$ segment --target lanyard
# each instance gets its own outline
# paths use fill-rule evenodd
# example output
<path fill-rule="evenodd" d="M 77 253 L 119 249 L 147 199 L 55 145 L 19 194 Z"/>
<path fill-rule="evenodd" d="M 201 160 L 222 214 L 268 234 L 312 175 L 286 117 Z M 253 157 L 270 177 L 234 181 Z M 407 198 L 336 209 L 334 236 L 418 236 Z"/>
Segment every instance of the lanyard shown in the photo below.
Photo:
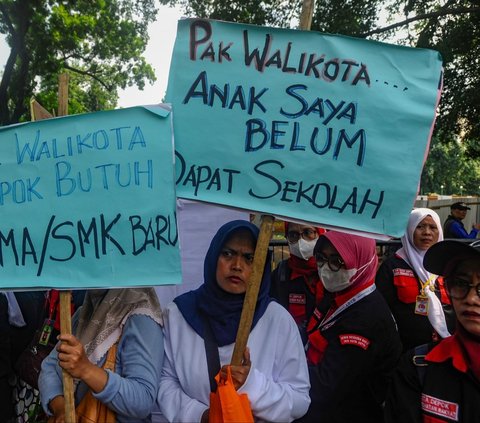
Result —
<path fill-rule="evenodd" d="M 427 295 L 426 294 L 426 289 L 429 287 L 431 291 L 434 291 L 434 287 L 432 284 L 433 281 L 434 283 L 436 276 L 437 275 L 432 275 L 426 280 L 428 281 L 422 282 L 422 281 L 419 277 L 419 279 L 421 286 L 421 290 L 420 294 L 423 296 Z"/>
<path fill-rule="evenodd" d="M 319 330 L 325 329 L 328 324 L 328 328 L 336 322 L 332 320 L 335 318 L 341 313 L 351 306 L 359 301 L 373 292 L 376 288 L 375 284 L 373 284 L 361 291 L 344 303 L 339 307 L 329 316 L 324 318 L 320 323 L 318 327 Z"/>
<path fill-rule="evenodd" d="M 60 291 L 53 289 L 49 291 L 48 296 L 49 318 L 49 320 L 52 320 L 57 305 L 59 300 L 59 292 Z"/>

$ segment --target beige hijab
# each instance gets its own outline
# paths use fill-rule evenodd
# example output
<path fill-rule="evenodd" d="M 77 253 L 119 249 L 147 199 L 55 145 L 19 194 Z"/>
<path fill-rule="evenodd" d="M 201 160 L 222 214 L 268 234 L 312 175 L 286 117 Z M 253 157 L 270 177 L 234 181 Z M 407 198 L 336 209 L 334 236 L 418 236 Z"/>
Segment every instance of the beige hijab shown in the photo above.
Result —
<path fill-rule="evenodd" d="M 161 310 L 157 295 L 153 288 L 124 288 L 122 289 L 96 290 L 87 291 L 84 302 L 79 312 L 79 316 L 76 336 L 84 346 L 86 354 L 91 362 L 96 363 L 105 355 L 109 348 L 117 342 L 122 334 L 123 328 L 128 318 L 133 315 L 144 315 L 150 317 L 159 325 L 163 325 Z"/>

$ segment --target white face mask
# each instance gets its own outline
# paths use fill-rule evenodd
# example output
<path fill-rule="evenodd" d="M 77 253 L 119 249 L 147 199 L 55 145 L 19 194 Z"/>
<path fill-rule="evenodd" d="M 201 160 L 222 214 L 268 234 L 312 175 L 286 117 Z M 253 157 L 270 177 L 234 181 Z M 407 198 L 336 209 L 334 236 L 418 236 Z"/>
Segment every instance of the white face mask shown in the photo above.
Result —
<path fill-rule="evenodd" d="M 314 248 L 318 239 L 310 240 L 312 241 L 307 241 L 300 237 L 299 241 L 293 244 L 289 244 L 289 249 L 291 254 L 295 255 L 295 256 L 306 260 L 310 259 L 313 255 Z"/>
<path fill-rule="evenodd" d="M 355 268 L 351 269 L 340 269 L 337 271 L 332 271 L 328 266 L 328 264 L 324 264 L 321 268 L 318 269 L 320 278 L 326 290 L 330 292 L 338 292 L 343 290 L 349 287 L 353 282 L 350 282 L 350 280 L 357 271 Z"/>
<path fill-rule="evenodd" d="M 331 270 L 326 262 L 321 268 L 318 268 L 319 276 L 326 290 L 330 292 L 338 292 L 343 290 L 347 288 L 354 283 L 357 278 L 362 274 L 375 258 L 375 254 L 370 260 L 370 261 L 359 268 L 345 269 L 340 269 L 336 272 Z M 356 275 L 352 281 L 351 278 Z"/>

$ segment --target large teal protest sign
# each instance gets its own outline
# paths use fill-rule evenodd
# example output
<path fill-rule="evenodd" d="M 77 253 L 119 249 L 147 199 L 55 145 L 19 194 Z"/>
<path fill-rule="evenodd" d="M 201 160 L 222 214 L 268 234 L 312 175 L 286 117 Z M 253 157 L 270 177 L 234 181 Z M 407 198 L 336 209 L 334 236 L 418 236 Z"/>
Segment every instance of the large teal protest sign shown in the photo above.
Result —
<path fill-rule="evenodd" d="M 181 277 L 175 209 L 175 192 L 173 155 L 170 109 L 164 106 L 147 108 L 141 107 L 65 117 L 0 128 L 0 206 L 2 217 L 0 224 L 0 288 L 54 287 L 59 288 L 115 287 L 180 283 Z"/>
<path fill-rule="evenodd" d="M 403 234 L 417 191 L 423 162 L 426 154 L 440 92 L 442 65 L 437 52 L 320 33 L 253 26 L 186 18 L 179 22 L 171 67 L 167 98 L 173 105 L 176 158 L 177 195 L 183 197 L 365 232 L 394 236 Z"/>

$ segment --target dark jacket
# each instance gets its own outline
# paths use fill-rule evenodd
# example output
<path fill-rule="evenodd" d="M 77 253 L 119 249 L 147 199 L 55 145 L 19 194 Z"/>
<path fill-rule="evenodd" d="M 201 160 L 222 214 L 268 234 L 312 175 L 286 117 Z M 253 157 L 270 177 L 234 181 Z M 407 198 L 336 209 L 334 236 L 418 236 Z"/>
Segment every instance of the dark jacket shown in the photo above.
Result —
<path fill-rule="evenodd" d="M 328 343 L 324 354 L 319 364 L 310 368 L 311 392 L 311 404 L 307 414 L 299 421 L 322 423 L 349 423 L 353 422 L 378 423 L 383 422 L 383 410 L 382 405 L 385 396 L 389 375 L 393 370 L 401 353 L 401 345 L 394 321 L 385 301 L 379 292 L 376 290 L 346 309 L 334 320 L 334 324 L 322 329 L 321 333 Z M 318 311 L 326 313 L 326 309 Z"/>
<path fill-rule="evenodd" d="M 10 325 L 8 319 L 8 303 L 4 295 L 0 295 L 0 412 L 0 423 L 7 422 L 13 417 L 12 387 L 8 381 L 14 372 L 14 364 L 16 359 L 27 346 L 32 338 L 37 328 L 43 320 L 43 307 L 45 303 L 45 291 L 26 291 L 14 293 L 22 313 L 26 326 L 22 327 L 15 327 Z"/>
<path fill-rule="evenodd" d="M 280 262 L 272 273 L 270 296 L 278 301 L 284 308 L 288 310 L 298 325 L 304 343 L 306 342 L 305 335 L 305 331 L 306 325 L 316 306 L 316 300 L 315 293 L 306 285 L 304 277 L 298 277 L 291 280 L 291 270 L 288 265 L 288 259 Z"/>
<path fill-rule="evenodd" d="M 387 397 L 385 411 L 385 423 L 419 423 L 430 422 L 434 423 L 451 422 L 469 423 L 480 422 L 480 384 L 469 371 L 458 370 L 452 363 L 452 359 L 462 367 L 468 368 L 459 348 L 452 346 L 453 336 L 442 341 L 431 350 L 444 359 L 436 362 L 429 360 L 430 354 L 423 361 L 420 356 L 415 360 L 419 366 L 415 366 L 413 362 L 414 350 L 410 350 L 403 356 L 395 373 Z M 433 348 L 431 343 L 428 347 L 427 352 Z"/>
<path fill-rule="evenodd" d="M 436 340 L 436 334 L 426 315 L 415 314 L 415 308 L 416 298 L 420 293 L 421 285 L 415 272 L 401 257 L 394 255 L 383 262 L 377 272 L 375 282 L 379 290 L 385 299 L 397 323 L 400 336 L 403 346 L 403 350 L 406 351 L 418 345 L 424 344 Z M 455 327 L 455 318 L 454 313 L 444 287 L 443 279 L 439 277 L 435 283 L 437 289 L 436 293 L 442 303 L 446 319 L 448 329 L 452 334 Z"/>

